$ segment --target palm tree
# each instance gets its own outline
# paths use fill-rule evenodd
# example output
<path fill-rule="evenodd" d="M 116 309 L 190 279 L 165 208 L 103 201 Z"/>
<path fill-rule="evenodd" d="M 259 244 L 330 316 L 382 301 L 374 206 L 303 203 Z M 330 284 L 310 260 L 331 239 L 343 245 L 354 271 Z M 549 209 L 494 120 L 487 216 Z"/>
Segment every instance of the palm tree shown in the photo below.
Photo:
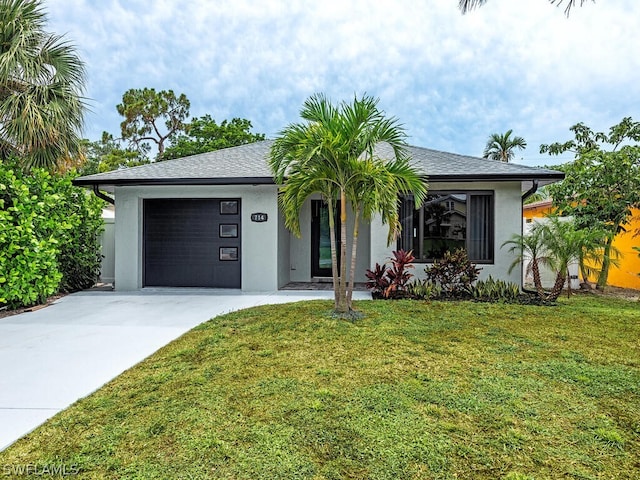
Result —
<path fill-rule="evenodd" d="M 322 94 L 316 94 L 306 100 L 300 113 L 304 122 L 288 125 L 274 141 L 270 158 L 270 165 L 276 182 L 281 185 L 279 200 L 285 219 L 285 224 L 295 235 L 300 236 L 300 210 L 312 194 L 319 193 L 327 204 L 331 243 L 332 271 L 336 312 L 342 314 L 352 311 L 351 301 L 355 275 L 356 247 L 360 220 L 368 220 L 377 212 L 389 226 L 389 239 L 395 238 L 399 230 L 398 194 L 413 194 L 420 205 L 426 194 L 426 183 L 410 164 L 407 154 L 404 131 L 395 118 L 387 118 L 377 107 L 378 100 L 368 96 L 335 106 Z M 346 247 L 347 243 L 347 202 L 354 215 L 352 238 L 351 266 L 347 282 Z M 344 259 L 338 266 L 334 214 L 338 201 L 340 208 L 340 258 Z M 390 160 L 382 159 L 376 154 L 376 147 L 379 143 L 390 147 Z"/>
<path fill-rule="evenodd" d="M 605 234 L 602 230 L 579 228 L 574 220 L 552 216 L 546 222 L 538 225 L 542 232 L 544 246 L 549 251 L 551 265 L 557 273 L 554 285 L 548 296 L 548 300 L 556 300 L 560 294 L 569 276 L 568 266 L 573 262 L 582 265 L 597 258 L 603 247 Z M 568 295 L 571 295 L 571 285 L 568 281 Z"/>
<path fill-rule="evenodd" d="M 383 223 L 389 225 L 387 242 L 391 243 L 396 239 L 401 229 L 398 204 L 398 194 L 403 193 L 412 193 L 420 206 L 426 197 L 427 189 L 426 179 L 420 177 L 411 166 L 408 158 L 404 157 L 386 160 L 373 156 L 364 156 L 351 162 L 352 176 L 347 188 L 347 196 L 354 214 L 354 224 L 352 238 L 351 264 L 349 275 L 349 285 L 347 291 L 347 304 L 351 305 L 352 294 L 355 285 L 357 241 L 358 237 L 360 220 L 370 221 L 375 214 L 380 214 Z"/>
<path fill-rule="evenodd" d="M 511 267 L 510 271 L 526 257 L 531 257 L 530 264 L 526 267 L 532 271 L 537 292 L 540 297 L 546 300 L 553 301 L 557 299 L 569 277 L 569 264 L 578 263 L 584 271 L 584 262 L 594 262 L 601 254 L 605 235 L 603 231 L 596 229 L 584 229 L 577 226 L 574 220 L 554 216 L 550 216 L 545 223 L 537 223 L 527 235 L 515 235 L 502 246 L 511 245 L 509 252 L 517 255 Z M 542 263 L 551 267 L 556 273 L 556 278 L 550 293 L 545 293 L 541 285 L 539 267 Z M 572 294 L 569 281 L 568 286 L 568 295 Z"/>
<path fill-rule="evenodd" d="M 483 157 L 501 161 L 506 163 L 513 159 L 515 155 L 514 150 L 517 148 L 521 150 L 526 148 L 526 142 L 523 137 L 517 136 L 511 137 L 513 130 L 509 130 L 504 134 L 493 133 L 488 139 L 483 153 Z"/>
<path fill-rule="evenodd" d="M 514 268 L 520 265 L 527 259 L 530 259 L 526 266 L 526 274 L 532 274 L 536 291 L 539 297 L 544 298 L 545 294 L 542 285 L 540 271 L 540 266 L 549 263 L 549 259 L 545 254 L 545 248 L 543 241 L 542 230 L 535 227 L 526 235 L 513 234 L 511 239 L 503 243 L 502 247 L 510 245 L 509 253 L 515 255 L 514 260 L 509 269 L 510 274 Z"/>
<path fill-rule="evenodd" d="M 459 7 L 463 14 L 464 14 L 473 9 L 481 6 L 485 4 L 487 0 L 459 0 Z M 576 5 L 576 0 L 568 0 L 567 5 L 565 9 L 565 14 L 568 16 L 572 7 Z M 551 4 L 557 4 L 558 6 L 562 4 L 564 0 L 549 0 Z M 580 0 L 580 6 L 581 6 L 588 0 Z"/>
<path fill-rule="evenodd" d="M 0 5 L 0 88 L 0 160 L 14 155 L 27 167 L 34 166 L 53 167 L 60 161 L 78 154 L 81 149 L 81 132 L 86 105 L 82 96 L 85 82 L 85 68 L 74 47 L 61 36 L 45 32 L 46 15 L 39 0 L 1 0 Z"/>
<path fill-rule="evenodd" d="M 528 205 L 534 203 L 546 201 L 552 201 L 552 197 L 547 185 L 537 188 L 536 192 L 528 196 L 524 202 L 525 205 Z"/>

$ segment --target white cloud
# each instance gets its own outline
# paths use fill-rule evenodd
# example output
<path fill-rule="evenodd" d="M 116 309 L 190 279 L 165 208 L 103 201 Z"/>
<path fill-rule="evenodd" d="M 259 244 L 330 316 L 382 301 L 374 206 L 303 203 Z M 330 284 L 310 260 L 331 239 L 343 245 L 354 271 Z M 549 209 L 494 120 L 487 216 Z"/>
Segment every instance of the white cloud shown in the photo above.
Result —
<path fill-rule="evenodd" d="M 456 0 L 338 1 L 311 2 L 278 0 L 252 1 L 161 0 L 152 2 L 133 0 L 94 2 L 87 0 L 49 0 L 50 28 L 59 33 L 67 32 L 87 61 L 94 114 L 87 118 L 87 136 L 97 138 L 102 130 L 117 132 L 120 119 L 114 109 L 126 89 L 145 86 L 185 93 L 192 102 L 192 115 L 210 114 L 218 120 L 238 116 L 252 120 L 255 130 L 273 136 L 286 124 L 297 120 L 300 106 L 307 96 L 320 90 L 337 101 L 365 92 L 380 97 L 380 106 L 405 124 L 413 144 L 470 154 L 480 154 L 488 134 L 512 128 L 530 143 L 524 158 L 530 163 L 545 163 L 538 153 L 538 144 L 570 138 L 568 127 L 581 120 L 597 129 L 605 129 L 625 116 L 640 118 L 640 86 L 637 78 L 640 62 L 635 50 L 640 41 L 638 23 L 640 4 L 634 0 L 602 1 L 574 9 L 569 18 L 546 1 L 490 0 L 484 7 L 463 16 L 458 12 Z"/>

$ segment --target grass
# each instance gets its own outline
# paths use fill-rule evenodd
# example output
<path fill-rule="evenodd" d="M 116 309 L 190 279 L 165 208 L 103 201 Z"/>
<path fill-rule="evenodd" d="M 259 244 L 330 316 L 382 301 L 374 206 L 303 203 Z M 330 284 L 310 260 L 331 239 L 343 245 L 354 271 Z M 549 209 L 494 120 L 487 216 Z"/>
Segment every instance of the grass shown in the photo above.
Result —
<path fill-rule="evenodd" d="M 637 302 L 585 296 L 562 301 L 555 307 L 435 302 L 359 302 L 356 307 L 366 316 L 353 323 L 329 317 L 331 304 L 323 301 L 254 308 L 220 317 L 203 324 L 57 416 L 0 455 L 0 467 L 23 465 L 68 465 L 80 472 L 73 478 L 270 479 L 628 479 L 640 477 L 640 309 Z"/>

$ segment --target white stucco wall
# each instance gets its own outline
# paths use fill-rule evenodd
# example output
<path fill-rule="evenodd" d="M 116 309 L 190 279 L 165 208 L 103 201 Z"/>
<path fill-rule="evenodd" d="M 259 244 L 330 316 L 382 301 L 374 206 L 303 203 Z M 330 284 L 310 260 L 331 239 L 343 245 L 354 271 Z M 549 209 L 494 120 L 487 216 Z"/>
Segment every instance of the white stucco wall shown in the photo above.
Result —
<path fill-rule="evenodd" d="M 290 244 L 290 281 L 295 282 L 308 282 L 312 280 L 311 271 L 311 200 L 307 200 L 302 209 L 300 218 L 301 232 L 301 238 L 290 235 L 291 239 Z M 370 225 L 366 222 L 360 221 L 359 236 L 356 254 L 356 282 L 362 282 L 366 281 L 365 272 L 369 267 L 370 251 Z M 350 238 L 353 231 L 353 214 L 349 209 L 347 226 L 348 230 L 348 237 Z M 348 268 L 350 268 L 350 263 L 352 248 L 352 241 L 347 242 L 347 254 Z M 319 195 L 312 199 L 320 199 Z"/>
<path fill-rule="evenodd" d="M 514 257 L 507 252 L 507 247 L 501 248 L 502 244 L 514 234 L 522 234 L 522 205 L 521 201 L 522 193 L 521 182 L 475 182 L 471 183 L 432 183 L 429 187 L 429 191 L 481 190 L 494 192 L 494 204 L 495 208 L 494 217 L 494 262 L 490 264 L 478 264 L 481 269 L 480 276 L 482 280 L 490 275 L 495 279 L 500 279 L 521 285 L 521 268 L 514 268 L 512 272 L 507 273 Z M 370 265 L 374 266 L 376 262 L 381 264 L 387 262 L 396 246 L 395 242 L 389 247 L 386 242 L 388 228 L 382 225 L 378 218 L 371 226 L 371 236 Z M 412 273 L 419 278 L 424 278 L 424 263 L 416 263 Z"/>
<path fill-rule="evenodd" d="M 278 286 L 279 288 L 291 281 L 291 262 L 290 260 L 291 236 L 290 232 L 286 229 L 283 215 L 280 211 L 278 215 Z"/>
<path fill-rule="evenodd" d="M 276 185 L 240 185 L 238 186 L 145 186 L 115 187 L 116 208 L 115 249 L 115 289 L 121 291 L 136 290 L 142 288 L 143 271 L 143 214 L 142 207 L 144 199 L 155 198 L 240 198 L 242 219 L 241 236 L 241 278 L 243 291 L 273 291 L 279 287 L 278 243 L 279 225 L 277 204 Z M 251 213 L 268 213 L 268 221 L 260 223 L 250 221 Z"/>
<path fill-rule="evenodd" d="M 290 281 L 311 282 L 311 201 L 306 202 L 301 212 L 301 238 L 296 238 L 284 226 L 284 222 L 277 205 L 277 187 L 273 185 L 242 185 L 238 186 L 176 186 L 116 187 L 115 266 L 115 289 L 121 291 L 142 289 L 143 200 L 149 198 L 240 198 L 242 215 L 241 249 L 242 291 L 274 291 Z M 522 232 L 521 182 L 509 182 L 501 183 L 483 182 L 463 184 L 430 184 L 430 190 L 485 190 L 494 192 L 495 218 L 494 247 L 494 264 L 482 264 L 480 278 L 493 277 L 521 284 L 521 268 L 515 268 L 511 274 L 506 273 L 514 258 L 500 246 L 514 234 Z M 377 263 L 386 262 L 397 244 L 387 245 L 388 227 L 376 218 L 369 224 L 361 223 L 357 257 L 357 281 L 366 281 L 364 271 Z M 250 221 L 251 213 L 268 213 L 268 222 L 258 223 Z M 419 277 L 423 276 L 423 264 L 417 264 L 414 273 Z M 351 247 L 349 243 L 347 247 L 349 262 Z M 350 232 L 353 225 L 349 221 L 348 226 Z"/>

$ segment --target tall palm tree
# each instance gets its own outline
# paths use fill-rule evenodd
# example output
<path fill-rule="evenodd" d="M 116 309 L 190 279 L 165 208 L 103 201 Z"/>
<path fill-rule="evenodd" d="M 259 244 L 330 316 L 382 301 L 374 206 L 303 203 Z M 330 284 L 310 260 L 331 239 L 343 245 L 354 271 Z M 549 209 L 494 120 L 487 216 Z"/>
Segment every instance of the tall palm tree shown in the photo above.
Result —
<path fill-rule="evenodd" d="M 300 236 L 300 210 L 312 194 L 319 193 L 327 204 L 331 243 L 332 271 L 336 312 L 343 314 L 352 311 L 351 301 L 355 274 L 356 245 L 360 219 L 368 219 L 378 212 L 389 227 L 389 238 L 394 238 L 399 231 L 398 194 L 413 194 L 420 205 L 426 194 L 426 183 L 410 164 L 407 154 L 404 131 L 395 118 L 387 118 L 377 107 L 378 100 L 368 96 L 354 99 L 352 103 L 342 102 L 336 107 L 323 94 L 316 94 L 306 100 L 300 113 L 303 122 L 288 125 L 274 141 L 270 158 L 270 165 L 276 182 L 282 185 L 279 198 L 286 225 L 295 235 Z M 346 256 L 347 234 L 347 203 L 354 215 L 352 238 L 351 266 L 348 281 Z M 335 234 L 334 213 L 339 200 L 340 210 L 340 255 L 338 255 Z M 376 146 L 383 143 L 390 148 L 390 159 L 381 159 L 376 153 Z M 338 266 L 337 258 L 345 259 Z"/>
<path fill-rule="evenodd" d="M 74 47 L 64 37 L 45 32 L 46 15 L 39 0 L 0 0 L 0 160 L 12 156 L 18 157 L 26 167 L 35 166 L 54 167 L 58 162 L 80 153 L 81 133 L 86 106 L 82 95 L 85 83 L 85 68 Z"/>
<path fill-rule="evenodd" d="M 383 223 L 389 226 L 387 242 L 390 243 L 396 239 L 401 229 L 398 204 L 398 194 L 403 193 L 412 193 L 416 199 L 417 204 L 421 205 L 426 197 L 427 189 L 426 179 L 419 177 L 411 165 L 408 158 L 404 157 L 385 160 L 374 156 L 364 156 L 351 162 L 350 168 L 352 175 L 347 188 L 347 197 L 354 214 L 352 241 L 351 263 L 349 275 L 349 284 L 347 292 L 347 301 L 350 306 L 355 282 L 356 257 L 360 220 L 370 221 L 375 214 L 380 214 Z"/>
<path fill-rule="evenodd" d="M 464 14 L 473 9 L 481 6 L 485 4 L 487 0 L 459 0 L 459 7 L 463 14 Z M 567 5 L 565 9 L 565 14 L 568 16 L 572 7 L 576 5 L 576 0 L 568 0 Z M 561 5 L 564 0 L 549 0 L 551 4 Z M 581 6 L 588 0 L 580 0 L 580 6 Z M 591 0 L 594 2 L 595 4 L 595 0 Z"/>
<path fill-rule="evenodd" d="M 523 137 L 518 136 L 510 137 L 513 131 L 510 129 L 504 134 L 493 133 L 488 139 L 483 153 L 483 157 L 501 161 L 506 163 L 513 159 L 515 155 L 514 150 L 517 148 L 521 150 L 526 148 L 526 142 Z"/>

